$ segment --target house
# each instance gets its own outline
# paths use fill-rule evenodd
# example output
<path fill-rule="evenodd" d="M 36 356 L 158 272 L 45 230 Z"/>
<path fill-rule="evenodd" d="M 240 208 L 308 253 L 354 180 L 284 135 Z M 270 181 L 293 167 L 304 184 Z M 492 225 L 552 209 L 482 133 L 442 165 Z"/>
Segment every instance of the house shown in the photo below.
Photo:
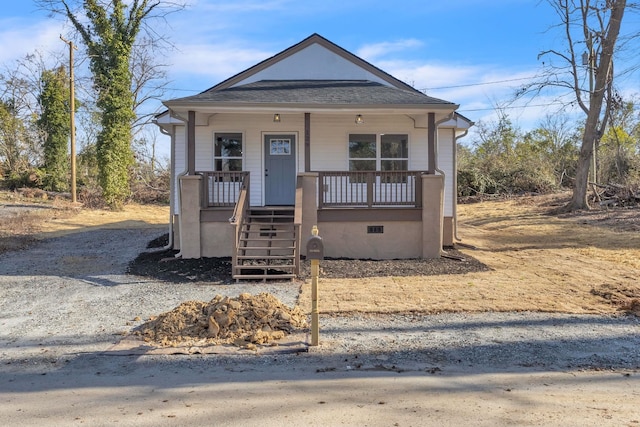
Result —
<path fill-rule="evenodd" d="M 232 256 L 234 278 L 295 277 L 312 227 L 317 224 L 324 244 L 324 256 L 369 259 L 438 258 L 443 247 L 454 244 L 456 214 L 456 143 L 473 123 L 455 112 L 459 105 L 426 95 L 315 33 L 299 43 L 197 95 L 164 101 L 168 110 L 157 117 L 157 123 L 171 138 L 172 195 L 171 202 L 173 243 L 183 258 Z"/>

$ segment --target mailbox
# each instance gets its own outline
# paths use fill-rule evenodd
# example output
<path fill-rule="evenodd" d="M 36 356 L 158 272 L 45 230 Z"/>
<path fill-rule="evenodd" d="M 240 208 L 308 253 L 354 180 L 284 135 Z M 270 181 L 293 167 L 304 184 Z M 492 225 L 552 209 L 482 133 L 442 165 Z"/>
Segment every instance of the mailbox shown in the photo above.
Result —
<path fill-rule="evenodd" d="M 324 247 L 322 239 L 320 236 L 311 236 L 307 242 L 307 251 L 306 258 L 312 260 L 320 260 L 324 259 Z"/>

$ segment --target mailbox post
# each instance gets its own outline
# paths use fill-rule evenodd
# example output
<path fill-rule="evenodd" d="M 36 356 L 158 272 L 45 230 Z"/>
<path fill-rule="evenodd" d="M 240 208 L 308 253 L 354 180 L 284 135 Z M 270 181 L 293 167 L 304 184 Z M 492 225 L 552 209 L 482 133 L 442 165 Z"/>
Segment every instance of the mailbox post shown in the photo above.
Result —
<path fill-rule="evenodd" d="M 312 231 L 312 235 L 307 242 L 307 258 L 310 259 L 311 266 L 312 286 L 312 301 L 311 320 L 312 340 L 311 345 L 315 346 L 319 345 L 319 323 L 318 300 L 318 287 L 319 265 L 319 261 L 324 258 L 324 248 L 322 238 L 318 234 L 318 230 L 317 226 L 313 226 Z"/>

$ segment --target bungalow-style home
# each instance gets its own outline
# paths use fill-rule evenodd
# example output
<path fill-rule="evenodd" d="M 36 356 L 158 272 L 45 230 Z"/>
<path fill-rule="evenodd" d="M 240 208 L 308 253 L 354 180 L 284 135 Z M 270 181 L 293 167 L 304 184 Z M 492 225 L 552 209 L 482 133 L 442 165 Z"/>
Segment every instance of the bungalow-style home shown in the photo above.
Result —
<path fill-rule="evenodd" d="M 182 258 L 232 257 L 234 279 L 293 278 L 299 271 L 300 257 L 306 255 L 306 242 L 313 226 L 317 226 L 324 245 L 324 256 L 369 259 L 438 258 L 444 246 L 453 245 L 456 225 L 456 143 L 473 123 L 456 112 L 457 104 L 430 97 L 315 33 L 299 43 L 197 95 L 164 101 L 168 110 L 157 117 L 157 123 L 171 138 L 172 202 L 171 240 Z"/>

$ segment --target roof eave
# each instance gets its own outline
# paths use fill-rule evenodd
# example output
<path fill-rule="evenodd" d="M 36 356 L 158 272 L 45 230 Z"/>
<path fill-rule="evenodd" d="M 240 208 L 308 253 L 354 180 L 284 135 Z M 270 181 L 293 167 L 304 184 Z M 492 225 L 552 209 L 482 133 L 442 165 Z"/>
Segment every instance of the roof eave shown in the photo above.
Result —
<path fill-rule="evenodd" d="M 221 103 L 215 104 L 203 102 L 180 102 L 168 101 L 163 104 L 170 109 L 176 111 L 187 111 L 191 110 L 206 113 L 228 113 L 267 112 L 271 113 L 275 111 L 282 112 L 316 112 L 320 113 L 343 112 L 370 112 L 374 113 L 397 112 L 430 112 L 455 111 L 460 106 L 456 104 L 364 104 L 330 104 L 308 103 L 304 104 L 294 103 Z"/>

